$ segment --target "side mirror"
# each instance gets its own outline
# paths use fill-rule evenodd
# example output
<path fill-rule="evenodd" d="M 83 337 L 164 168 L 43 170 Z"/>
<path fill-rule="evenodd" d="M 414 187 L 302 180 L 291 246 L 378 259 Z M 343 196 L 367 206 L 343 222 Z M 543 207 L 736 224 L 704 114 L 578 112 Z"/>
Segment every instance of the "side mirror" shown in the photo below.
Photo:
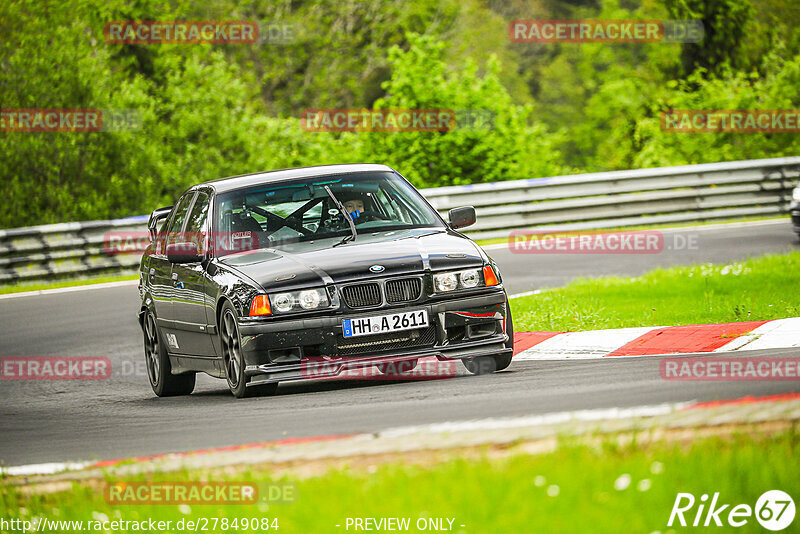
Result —
<path fill-rule="evenodd" d="M 197 244 L 193 242 L 184 242 L 182 243 L 176 243 L 168 244 L 166 250 L 166 256 L 171 263 L 176 263 L 180 264 L 187 263 L 194 263 L 202 261 L 204 258 L 199 252 Z"/>
<path fill-rule="evenodd" d="M 474 207 L 469 206 L 451 209 L 448 213 L 451 228 L 456 229 L 470 226 L 476 222 L 476 213 Z"/>

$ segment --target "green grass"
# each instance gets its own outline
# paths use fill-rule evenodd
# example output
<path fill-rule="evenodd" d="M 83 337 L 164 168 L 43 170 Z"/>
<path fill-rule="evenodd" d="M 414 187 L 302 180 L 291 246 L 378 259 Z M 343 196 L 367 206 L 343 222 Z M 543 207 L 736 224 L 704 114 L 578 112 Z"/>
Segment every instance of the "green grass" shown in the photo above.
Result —
<path fill-rule="evenodd" d="M 689 492 L 697 496 L 720 492 L 720 503 L 755 505 L 760 494 L 778 488 L 796 497 L 800 488 L 800 439 L 795 429 L 770 434 L 740 434 L 725 438 L 705 438 L 687 443 L 665 442 L 619 446 L 610 440 L 599 446 L 563 442 L 554 452 L 535 456 L 516 455 L 500 458 L 471 460 L 455 458 L 423 467 L 402 461 L 356 470 L 337 470 L 301 480 L 279 479 L 297 484 L 297 500 L 294 504 L 234 506 L 108 505 L 102 495 L 102 486 L 91 487 L 74 485 L 70 491 L 25 497 L 7 485 L 1 487 L 5 519 L 44 516 L 49 519 L 88 520 L 97 517 L 164 520 L 193 519 L 201 517 L 277 517 L 281 533 L 345 532 L 346 517 L 410 517 L 413 525 L 420 516 L 454 518 L 455 533 L 513 532 L 604 533 L 668 531 L 667 523 L 677 492 Z M 158 474 L 150 480 L 167 481 L 190 480 L 224 480 L 219 476 L 201 472 Z M 231 481 L 276 481 L 268 470 L 252 470 L 224 477 Z M 738 532 L 762 532 L 753 517 Z M 686 516 L 691 523 L 698 505 Z M 620 483 L 629 478 L 629 485 Z"/>
<path fill-rule="evenodd" d="M 701 265 L 654 270 L 640 277 L 632 278 L 609 277 L 577 280 L 562 288 L 546 290 L 539 294 L 513 299 L 511 303 L 516 330 L 568 331 L 645 326 L 658 326 L 765 320 L 800 316 L 800 251 L 786 254 L 764 256 L 726 265 Z"/>
<path fill-rule="evenodd" d="M 789 225 L 789 216 L 784 216 L 778 217 L 771 216 L 767 217 L 748 217 L 725 220 L 688 221 L 684 223 L 671 223 L 618 227 L 599 229 L 595 231 L 600 232 L 637 231 L 642 230 L 659 229 L 680 228 L 721 224 L 729 224 L 742 222 L 746 222 L 770 220 L 785 220 Z M 500 237 L 502 238 L 482 239 L 476 240 L 476 243 L 483 246 L 509 242 L 509 237 Z M 536 231 L 535 227 L 532 231 Z"/>
<path fill-rule="evenodd" d="M 67 280 L 59 282 L 47 282 L 23 283 L 10 285 L 0 286 L 0 294 L 7 294 L 70 287 L 89 285 L 111 282 L 122 281 L 137 280 L 139 276 L 133 275 L 116 275 L 112 276 L 102 276 L 82 279 Z"/>

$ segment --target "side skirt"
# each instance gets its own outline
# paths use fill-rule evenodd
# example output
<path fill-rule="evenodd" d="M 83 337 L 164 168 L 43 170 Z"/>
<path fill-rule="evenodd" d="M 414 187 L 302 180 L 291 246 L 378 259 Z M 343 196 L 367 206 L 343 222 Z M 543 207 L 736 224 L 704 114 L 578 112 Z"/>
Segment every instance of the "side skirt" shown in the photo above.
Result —
<path fill-rule="evenodd" d="M 215 357 L 187 356 L 186 355 L 176 356 L 171 355 L 169 356 L 173 374 L 182 374 L 188 372 L 204 372 L 213 377 L 220 378 L 225 378 L 225 374 L 221 358 Z"/>

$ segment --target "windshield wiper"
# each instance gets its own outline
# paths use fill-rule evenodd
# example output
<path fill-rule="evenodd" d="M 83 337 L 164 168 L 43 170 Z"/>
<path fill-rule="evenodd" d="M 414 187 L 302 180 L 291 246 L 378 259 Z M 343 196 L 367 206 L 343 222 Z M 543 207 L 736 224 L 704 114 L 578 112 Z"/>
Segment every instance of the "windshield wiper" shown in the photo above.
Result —
<path fill-rule="evenodd" d="M 354 222 L 347 212 L 343 204 L 335 196 L 326 184 L 324 188 L 339 210 L 342 215 L 348 223 L 351 231 L 351 235 L 346 236 L 339 242 L 332 246 L 335 247 L 344 244 L 350 240 L 355 241 L 357 237 L 357 233 Z"/>

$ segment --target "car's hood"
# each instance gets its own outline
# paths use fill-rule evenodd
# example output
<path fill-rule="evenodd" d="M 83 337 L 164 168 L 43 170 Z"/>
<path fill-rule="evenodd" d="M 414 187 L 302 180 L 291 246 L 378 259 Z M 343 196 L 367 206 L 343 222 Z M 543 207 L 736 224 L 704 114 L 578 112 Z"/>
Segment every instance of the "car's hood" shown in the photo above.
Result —
<path fill-rule="evenodd" d="M 331 246 L 337 240 L 329 240 L 324 243 L 298 243 L 279 249 L 265 249 L 232 255 L 222 258 L 223 263 L 241 272 L 268 290 L 277 288 L 286 289 L 337 282 L 335 283 L 431 270 L 458 269 L 480 266 L 484 260 L 483 252 L 469 239 L 442 231 L 411 232 L 407 231 L 358 236 L 358 240 L 336 247 Z M 384 269 L 376 273 L 369 269 L 373 266 L 380 266 Z"/>

